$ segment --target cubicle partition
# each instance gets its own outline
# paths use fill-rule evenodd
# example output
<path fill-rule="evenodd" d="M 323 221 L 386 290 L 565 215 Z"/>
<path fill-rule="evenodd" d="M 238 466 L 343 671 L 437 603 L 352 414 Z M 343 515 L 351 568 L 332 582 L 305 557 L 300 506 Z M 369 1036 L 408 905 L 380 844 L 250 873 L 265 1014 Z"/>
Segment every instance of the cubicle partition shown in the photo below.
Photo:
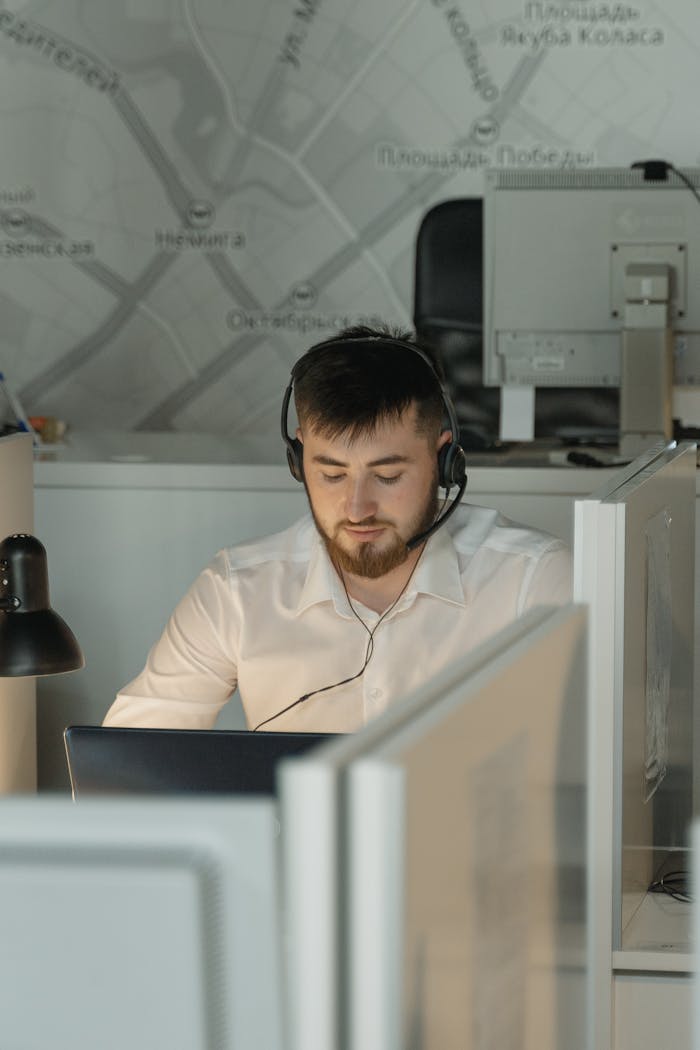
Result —
<path fill-rule="evenodd" d="M 692 970 L 688 904 L 650 891 L 653 883 L 671 871 L 689 872 L 689 830 L 698 792 L 693 788 L 693 737 L 698 733 L 694 715 L 696 447 L 691 443 L 678 447 L 662 445 L 644 454 L 588 497 L 575 501 L 574 597 L 590 609 L 591 719 L 589 737 L 592 770 L 588 825 L 591 872 L 589 900 L 593 973 L 591 1016 L 596 1019 L 593 1046 L 598 1050 L 657 1047 L 656 1036 L 663 1032 L 668 1045 L 682 1045 L 690 1027 L 688 971 Z"/>
<path fill-rule="evenodd" d="M 0 799 L 0 1047 L 12 1050 L 285 1050 L 282 1014 L 280 917 L 278 911 L 280 876 L 276 854 L 278 827 L 273 799 L 92 799 L 75 804 L 65 797 Z"/>
<path fill-rule="evenodd" d="M 586 612 L 572 606 L 557 610 L 538 609 L 444 672 L 359 733 L 282 765 L 280 776 L 285 902 L 289 1050 L 474 1050 L 486 1046 L 518 1046 L 526 1050 L 585 1050 L 587 1044 L 586 835 Z"/>

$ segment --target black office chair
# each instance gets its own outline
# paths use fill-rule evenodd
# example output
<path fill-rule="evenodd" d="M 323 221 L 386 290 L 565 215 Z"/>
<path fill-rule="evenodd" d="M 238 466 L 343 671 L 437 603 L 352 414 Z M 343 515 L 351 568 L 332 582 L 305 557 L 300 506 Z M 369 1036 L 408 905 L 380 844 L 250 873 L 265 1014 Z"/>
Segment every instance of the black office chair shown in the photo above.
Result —
<path fill-rule="evenodd" d="M 431 348 L 442 367 L 447 386 L 452 396 L 460 426 L 460 442 L 464 448 L 473 450 L 492 446 L 498 436 L 499 390 L 484 388 L 482 381 L 482 202 L 480 198 L 462 198 L 442 202 L 428 210 L 420 224 L 416 242 L 414 296 L 414 326 L 419 340 Z"/>
<path fill-rule="evenodd" d="M 482 373 L 483 318 L 482 198 L 457 198 L 439 203 L 428 210 L 421 221 L 416 239 L 413 321 L 418 338 L 433 350 L 443 369 L 447 386 L 453 398 L 460 426 L 460 442 L 466 450 L 498 448 L 500 390 L 483 386 Z M 571 443 L 590 440 L 595 435 L 615 441 L 618 422 L 618 391 L 606 389 L 542 389 L 536 391 L 535 437 L 557 439 Z"/>

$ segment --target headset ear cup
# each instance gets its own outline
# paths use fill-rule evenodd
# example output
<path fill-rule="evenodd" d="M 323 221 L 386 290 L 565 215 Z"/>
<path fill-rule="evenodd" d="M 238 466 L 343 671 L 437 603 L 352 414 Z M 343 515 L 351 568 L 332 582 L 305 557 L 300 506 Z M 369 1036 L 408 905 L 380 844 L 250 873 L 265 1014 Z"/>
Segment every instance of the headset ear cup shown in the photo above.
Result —
<path fill-rule="evenodd" d="M 303 444 L 298 438 L 290 438 L 287 442 L 287 459 L 289 468 L 292 475 L 297 481 L 304 482 L 303 459 Z"/>
<path fill-rule="evenodd" d="M 438 483 L 440 487 L 447 489 L 451 484 L 449 480 L 450 459 L 450 455 L 453 443 L 446 443 L 439 449 L 438 456 Z"/>
<path fill-rule="evenodd" d="M 466 475 L 466 457 L 460 445 L 454 442 L 450 442 L 442 446 L 438 453 L 438 482 L 441 487 L 447 490 L 454 486 L 459 486 L 464 482 Z"/>
<path fill-rule="evenodd" d="M 454 444 L 454 454 L 451 465 L 451 475 L 453 480 L 453 484 L 457 486 L 461 486 L 466 484 L 467 476 L 467 469 L 466 456 L 462 448 L 459 444 Z"/>

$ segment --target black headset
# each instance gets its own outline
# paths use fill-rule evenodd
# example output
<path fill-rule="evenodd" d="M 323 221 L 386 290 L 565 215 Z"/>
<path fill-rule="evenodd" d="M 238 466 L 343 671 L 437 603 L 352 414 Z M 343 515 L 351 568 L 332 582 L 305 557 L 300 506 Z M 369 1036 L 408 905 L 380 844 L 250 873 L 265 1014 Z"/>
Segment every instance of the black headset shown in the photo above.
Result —
<path fill-rule="evenodd" d="M 465 453 L 457 441 L 459 430 L 456 413 L 453 403 L 432 362 L 425 352 L 413 343 L 389 336 L 337 336 L 312 346 L 293 366 L 289 383 L 284 394 L 281 413 L 281 434 L 286 447 L 288 466 L 293 477 L 300 482 L 304 482 L 303 459 L 303 442 L 289 434 L 288 421 L 289 406 L 295 381 L 310 356 L 328 348 L 368 343 L 406 350 L 416 355 L 424 362 L 439 389 L 451 431 L 451 440 L 440 448 L 438 455 L 438 484 L 448 492 L 452 487 L 457 486 L 458 492 L 448 508 L 428 529 L 409 540 L 406 547 L 410 550 L 419 545 L 443 524 L 456 508 L 466 488 L 467 481 Z"/>

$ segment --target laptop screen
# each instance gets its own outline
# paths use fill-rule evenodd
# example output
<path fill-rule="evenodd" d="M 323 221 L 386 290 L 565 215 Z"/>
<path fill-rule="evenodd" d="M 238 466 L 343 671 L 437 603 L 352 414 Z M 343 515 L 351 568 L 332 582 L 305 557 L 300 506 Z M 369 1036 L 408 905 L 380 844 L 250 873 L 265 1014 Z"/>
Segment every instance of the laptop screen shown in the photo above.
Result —
<path fill-rule="evenodd" d="M 63 733 L 73 798 L 99 794 L 154 794 L 205 793 L 275 795 L 275 767 L 280 759 L 305 752 L 329 739 L 337 739 L 337 734 L 313 733 L 262 732 L 223 730 L 148 729 L 92 726 L 69 726 Z"/>

